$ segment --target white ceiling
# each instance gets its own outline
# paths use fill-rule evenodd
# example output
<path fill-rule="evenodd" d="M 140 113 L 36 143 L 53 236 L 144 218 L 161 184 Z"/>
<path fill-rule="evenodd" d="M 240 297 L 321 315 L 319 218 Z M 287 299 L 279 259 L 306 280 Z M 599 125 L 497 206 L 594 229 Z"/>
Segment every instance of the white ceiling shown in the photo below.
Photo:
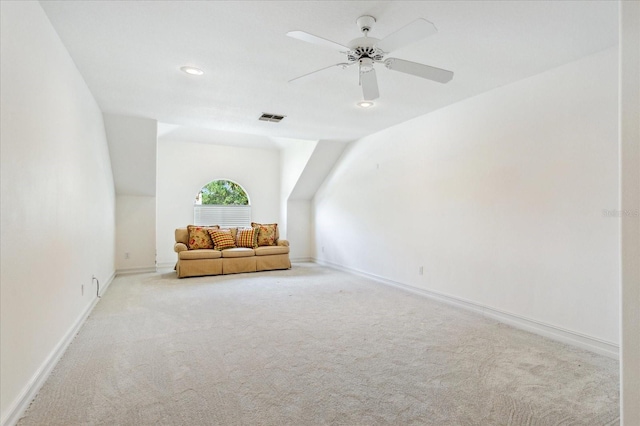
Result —
<path fill-rule="evenodd" d="M 161 138 L 206 141 L 228 139 L 229 132 L 254 135 L 236 138 L 227 143 L 250 146 L 278 147 L 270 137 L 346 141 L 363 136 L 486 91 L 541 72 L 615 45 L 618 37 L 618 3 L 610 1 L 200 1 L 47 1 L 42 5 L 104 112 L 152 118 L 166 124 L 158 131 Z M 288 80 L 314 70 L 344 61 L 343 54 L 285 36 L 287 31 L 302 30 L 344 44 L 360 35 L 354 20 L 365 13 L 378 19 L 370 35 L 381 39 L 419 17 L 432 21 L 440 32 L 389 55 L 454 71 L 454 79 L 446 85 L 377 67 L 380 96 L 375 107 L 365 110 L 355 106 L 361 97 L 356 66 L 345 70 L 336 67 L 291 84 Z M 287 116 L 280 124 L 257 121 L 263 111 Z M 205 70 L 205 76 L 194 77 L 181 72 L 179 67 L 189 64 Z"/>

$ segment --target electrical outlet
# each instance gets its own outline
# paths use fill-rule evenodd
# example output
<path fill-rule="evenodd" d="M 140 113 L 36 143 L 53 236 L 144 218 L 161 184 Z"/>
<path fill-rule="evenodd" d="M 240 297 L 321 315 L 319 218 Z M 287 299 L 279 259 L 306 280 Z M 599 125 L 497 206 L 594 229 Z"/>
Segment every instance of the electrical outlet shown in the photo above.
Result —
<path fill-rule="evenodd" d="M 423 266 L 420 266 L 419 269 L 419 275 L 423 275 L 424 271 L 424 270 Z"/>
<path fill-rule="evenodd" d="M 81 287 L 81 294 L 83 297 L 84 293 L 84 284 L 82 284 Z"/>
<path fill-rule="evenodd" d="M 324 254 L 324 246 L 322 246 L 322 251 Z"/>
<path fill-rule="evenodd" d="M 129 252 L 125 252 L 124 255 L 124 259 L 127 260 L 130 258 L 130 254 Z"/>

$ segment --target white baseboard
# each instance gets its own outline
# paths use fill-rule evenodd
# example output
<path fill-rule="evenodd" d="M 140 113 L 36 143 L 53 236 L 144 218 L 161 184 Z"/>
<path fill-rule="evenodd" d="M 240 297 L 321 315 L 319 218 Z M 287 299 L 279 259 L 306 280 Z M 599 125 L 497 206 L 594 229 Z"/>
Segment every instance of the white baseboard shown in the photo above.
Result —
<path fill-rule="evenodd" d="M 101 297 L 106 291 L 115 278 L 117 274 L 116 271 L 114 271 L 102 287 L 99 294 L 100 294 Z M 97 302 L 97 299 L 91 308 L 91 310 L 89 312 L 91 311 Z"/>
<path fill-rule="evenodd" d="M 148 273 L 152 273 L 157 271 L 157 267 L 155 266 L 151 267 L 131 268 L 119 269 L 116 271 L 116 275 L 126 275 L 135 274 Z"/>
<path fill-rule="evenodd" d="M 289 260 L 293 263 L 301 263 L 310 262 L 314 262 L 313 258 L 309 257 L 301 257 L 299 258 L 292 258 Z"/>
<path fill-rule="evenodd" d="M 176 263 L 176 261 L 171 261 L 173 262 L 165 262 L 157 263 L 157 268 L 160 269 L 164 269 L 169 268 L 173 269 L 175 267 Z"/>
<path fill-rule="evenodd" d="M 354 274 L 369 278 L 383 284 L 391 286 L 432 299 L 479 313 L 484 316 L 512 326 L 568 344 L 616 359 L 619 359 L 619 346 L 614 343 L 606 341 L 569 330 L 511 313 L 503 311 L 468 300 L 434 291 L 423 289 L 400 283 L 372 274 L 324 260 L 312 259 L 315 263 L 345 272 Z"/>
<path fill-rule="evenodd" d="M 19 395 L 10 406 L 5 415 L 0 421 L 0 425 L 5 426 L 14 426 L 24 414 L 31 403 L 68 347 L 100 299 L 95 296 L 93 300 L 77 318 L 60 341 L 32 377 Z M 105 292 L 117 274 L 114 271 L 100 290 L 101 296 Z"/>

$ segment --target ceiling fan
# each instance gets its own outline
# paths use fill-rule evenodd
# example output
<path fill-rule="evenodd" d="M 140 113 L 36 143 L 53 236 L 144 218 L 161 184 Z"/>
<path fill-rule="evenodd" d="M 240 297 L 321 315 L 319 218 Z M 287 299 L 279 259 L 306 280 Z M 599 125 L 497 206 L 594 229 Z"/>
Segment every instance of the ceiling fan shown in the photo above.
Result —
<path fill-rule="evenodd" d="M 356 22 L 364 36 L 352 40 L 346 45 L 341 44 L 319 37 L 303 31 L 288 31 L 287 36 L 317 45 L 337 50 L 346 55 L 348 61 L 326 67 L 303 75 L 290 80 L 290 82 L 306 77 L 310 75 L 336 66 L 345 69 L 356 64 L 359 66 L 359 83 L 362 87 L 363 99 L 367 101 L 373 100 L 379 97 L 379 93 L 374 64 L 378 63 L 383 64 L 388 69 L 408 74 L 442 83 L 446 83 L 453 78 L 454 72 L 422 64 L 396 58 L 385 57 L 391 52 L 438 32 L 434 24 L 424 19 L 418 19 L 405 26 L 381 40 L 367 35 L 376 21 L 373 16 L 365 15 L 358 18 Z"/>

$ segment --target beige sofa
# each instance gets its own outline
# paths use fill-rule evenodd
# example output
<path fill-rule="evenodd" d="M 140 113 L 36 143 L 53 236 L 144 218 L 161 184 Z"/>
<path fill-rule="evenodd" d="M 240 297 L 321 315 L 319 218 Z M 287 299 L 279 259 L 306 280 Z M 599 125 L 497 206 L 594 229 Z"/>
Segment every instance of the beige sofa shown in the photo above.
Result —
<path fill-rule="evenodd" d="M 176 229 L 174 250 L 179 257 L 175 269 L 179 278 L 199 276 L 229 274 L 284 269 L 291 269 L 289 254 L 289 241 L 276 238 L 276 246 L 263 246 L 255 248 L 232 248 L 223 250 L 205 249 L 190 250 L 188 246 L 189 234 L 187 227 Z"/>

